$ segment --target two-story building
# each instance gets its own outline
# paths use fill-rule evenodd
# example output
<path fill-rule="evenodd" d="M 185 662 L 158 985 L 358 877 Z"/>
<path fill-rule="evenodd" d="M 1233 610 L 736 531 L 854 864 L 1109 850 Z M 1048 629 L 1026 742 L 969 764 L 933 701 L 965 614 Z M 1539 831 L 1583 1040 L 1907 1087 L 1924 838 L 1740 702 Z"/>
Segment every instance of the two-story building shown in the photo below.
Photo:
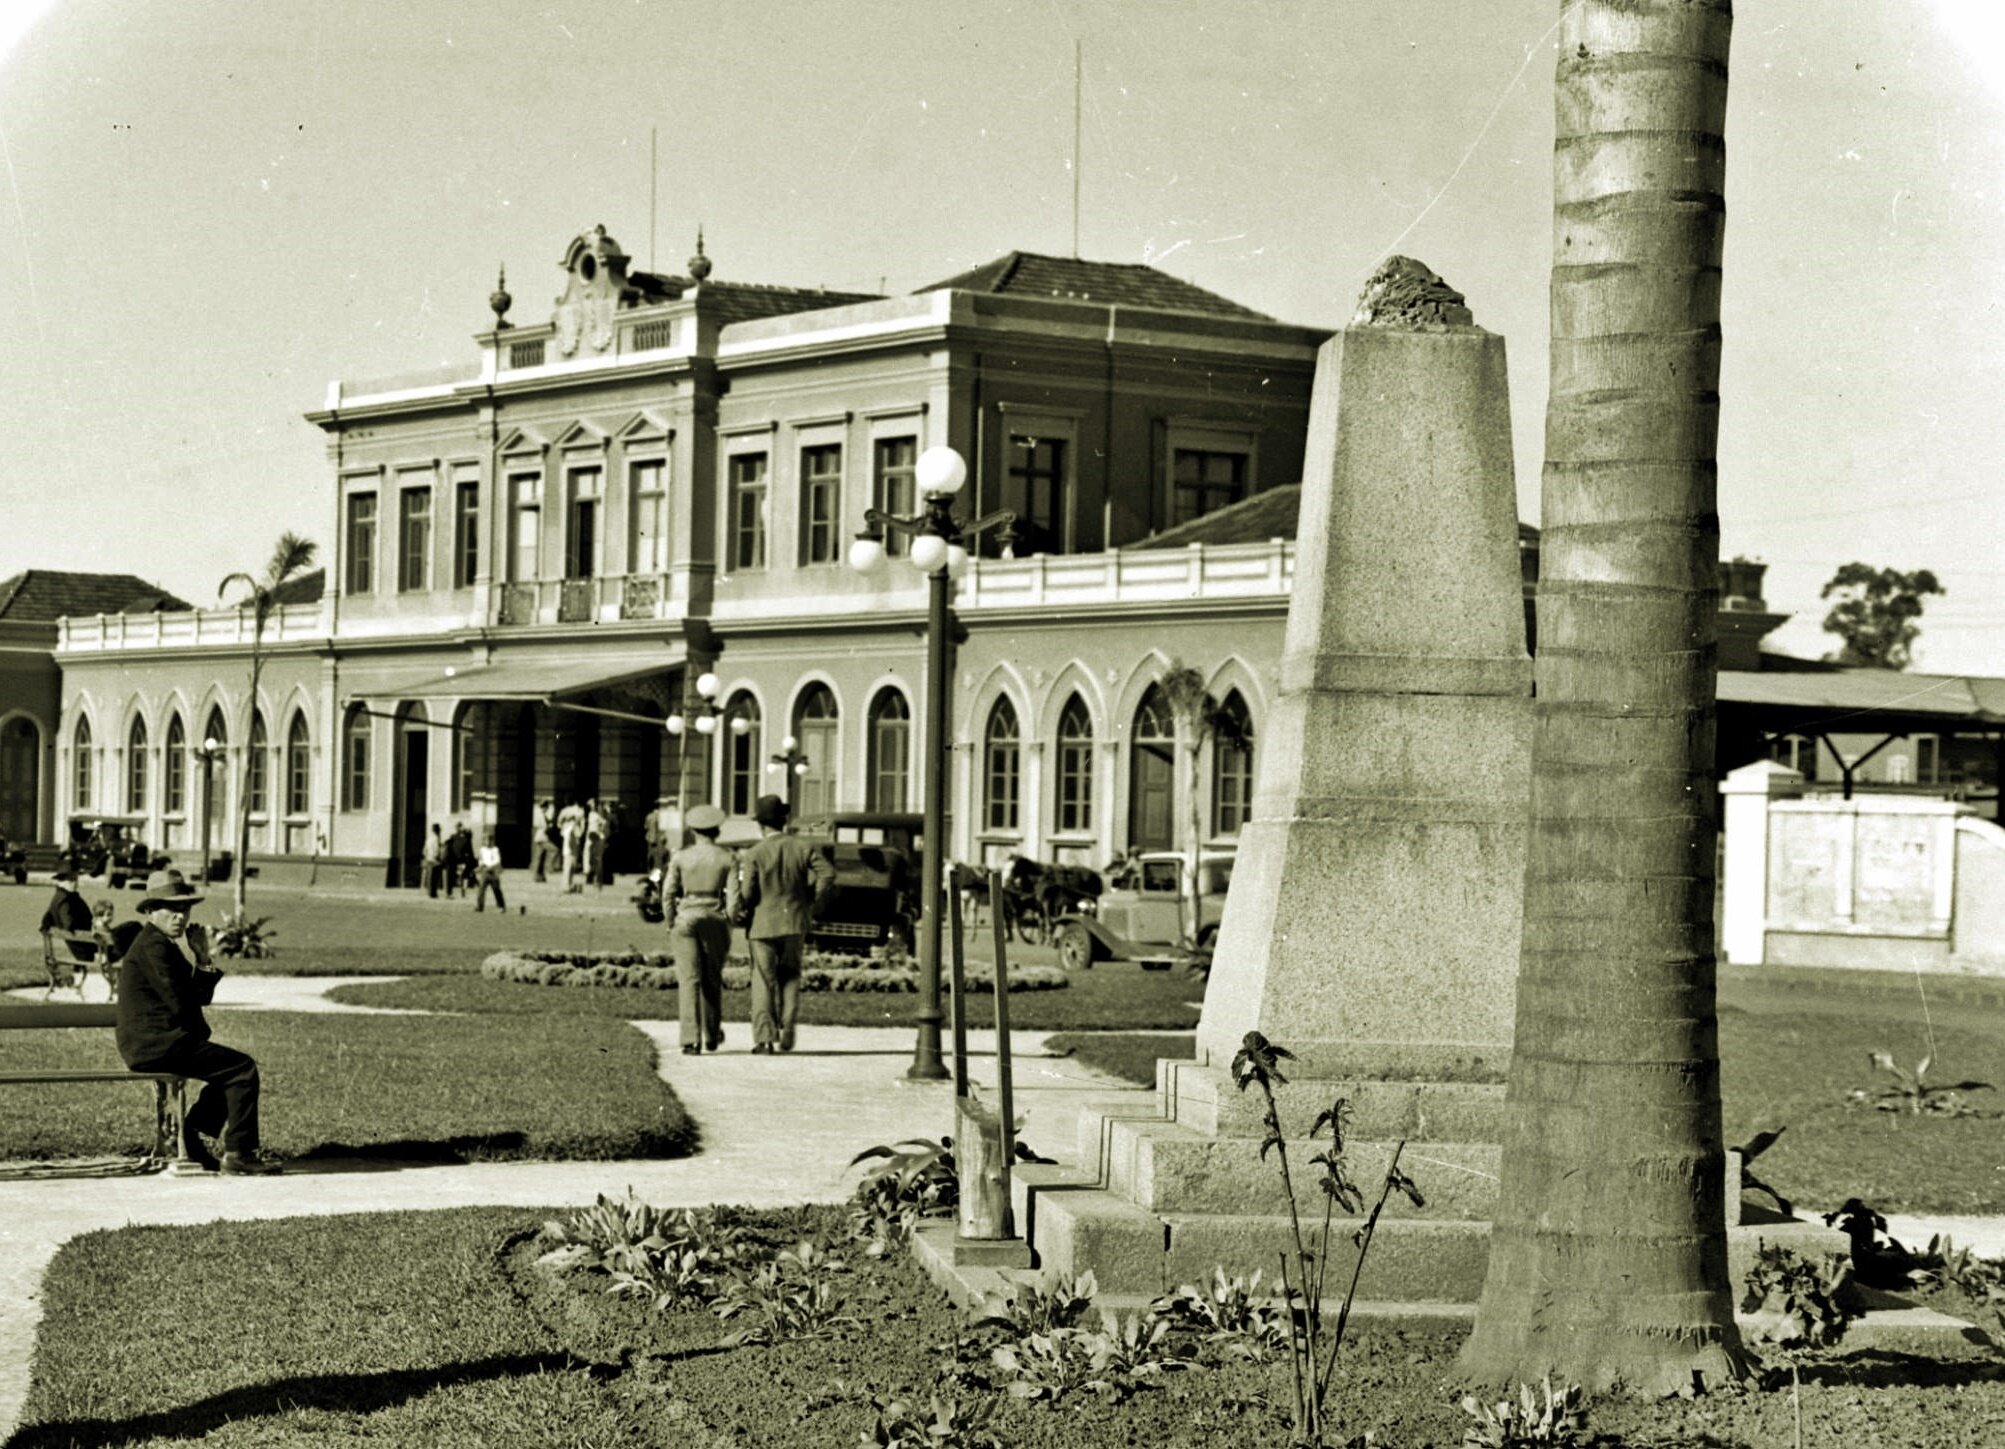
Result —
<path fill-rule="evenodd" d="M 1205 753 L 1195 778 L 1175 767 L 1172 720 L 1153 684 L 1173 657 L 1200 668 L 1253 740 L 1272 688 L 1293 548 L 1282 540 L 1158 551 L 1122 547 L 1299 480 L 1318 330 L 1281 323 L 1152 268 L 1013 254 L 905 297 L 870 297 L 718 280 L 701 246 L 682 277 L 638 272 L 601 227 L 571 241 L 550 319 L 517 327 L 503 288 L 467 367 L 365 383 L 337 382 L 310 419 L 327 434 L 326 590 L 319 600 L 282 607 L 267 626 L 260 698 L 247 700 L 249 617 L 227 609 L 130 623 L 72 618 L 59 646 L 65 681 L 58 773 L 73 812 L 113 796 L 139 806 L 168 848 L 233 839 L 238 809 L 249 806 L 253 852 L 273 875 L 289 862 L 346 861 L 363 873 L 410 881 L 428 823 L 468 819 L 522 860 L 533 800 L 597 797 L 619 802 L 621 863 L 636 862 L 641 814 L 660 800 L 714 800 L 743 815 L 762 792 L 793 793 L 803 820 L 841 808 L 916 809 L 923 722 L 925 579 L 899 560 L 867 578 L 845 564 L 867 508 L 912 512 L 917 455 L 944 442 L 970 462 L 961 514 L 1013 509 L 1011 536 L 990 535 L 956 584 L 962 625 L 954 733 L 954 850 L 1100 860 L 1130 844 L 1171 844 L 1195 789 L 1217 834 L 1235 833 L 1250 798 L 1250 745 Z M 707 670 L 721 678 L 715 734 L 663 729 Z M 77 732 L 108 742 L 78 776 Z"/>

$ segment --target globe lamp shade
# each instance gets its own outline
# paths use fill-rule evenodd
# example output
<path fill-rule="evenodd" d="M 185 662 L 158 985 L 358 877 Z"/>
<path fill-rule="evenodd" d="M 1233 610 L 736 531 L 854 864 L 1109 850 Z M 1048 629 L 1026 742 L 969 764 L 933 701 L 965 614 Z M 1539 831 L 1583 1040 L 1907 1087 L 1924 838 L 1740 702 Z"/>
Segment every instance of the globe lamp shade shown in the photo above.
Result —
<path fill-rule="evenodd" d="M 913 565 L 923 573 L 930 574 L 939 569 L 947 559 L 948 546 L 945 540 L 933 534 L 921 534 L 913 539 L 910 551 L 910 559 Z"/>
<path fill-rule="evenodd" d="M 751 721 L 743 716 L 736 716 L 731 719 L 729 728 L 733 734 L 741 737 L 747 735 L 751 729 Z"/>
<path fill-rule="evenodd" d="M 781 753 L 792 754 L 798 747 L 798 740 L 790 734 L 783 738 L 781 745 Z"/>
<path fill-rule="evenodd" d="M 853 571 L 867 575 L 877 573 L 885 563 L 886 551 L 882 540 L 874 535 L 859 535 L 850 544 L 848 552 L 848 562 Z"/>
<path fill-rule="evenodd" d="M 916 461 L 915 479 L 918 490 L 923 497 L 950 497 L 959 491 L 966 481 L 967 473 L 966 465 L 960 454 L 949 446 L 935 446 L 922 453 Z"/>
<path fill-rule="evenodd" d="M 945 567 L 949 578 L 958 579 L 965 573 L 969 560 L 968 550 L 957 544 L 950 544 L 947 549 Z"/>
<path fill-rule="evenodd" d="M 683 734 L 687 724 L 681 715 L 669 715 L 665 721 L 665 728 L 670 735 L 679 736 Z"/>
<path fill-rule="evenodd" d="M 715 732 L 716 724 L 714 717 L 706 716 L 699 716 L 695 721 L 695 727 L 699 733 L 707 736 Z"/>
<path fill-rule="evenodd" d="M 721 688 L 721 682 L 715 672 L 705 672 L 698 677 L 695 687 L 700 696 L 706 699 L 714 699 Z"/>

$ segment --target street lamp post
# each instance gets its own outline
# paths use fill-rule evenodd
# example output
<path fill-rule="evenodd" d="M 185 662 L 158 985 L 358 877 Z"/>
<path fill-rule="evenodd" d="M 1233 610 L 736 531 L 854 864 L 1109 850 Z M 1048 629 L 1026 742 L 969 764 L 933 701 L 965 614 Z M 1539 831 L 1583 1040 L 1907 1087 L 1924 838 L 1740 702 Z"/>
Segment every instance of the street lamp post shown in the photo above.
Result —
<path fill-rule="evenodd" d="M 923 802 L 926 861 L 922 876 L 918 1032 L 914 1060 L 906 1075 L 915 1080 L 943 1080 L 949 1075 L 941 1056 L 940 972 L 945 874 L 948 869 L 945 826 L 952 682 L 952 617 L 949 599 L 950 581 L 965 570 L 969 557 L 966 544 L 978 534 L 1014 523 L 1014 513 L 999 510 L 963 526 L 953 516 L 952 503 L 968 476 L 965 461 L 950 447 L 936 446 L 919 455 L 914 476 L 921 500 L 921 512 L 902 518 L 872 508 L 866 515 L 866 528 L 849 547 L 849 566 L 865 575 L 877 572 L 885 564 L 884 529 L 910 537 L 909 560 L 929 580 Z"/>
<path fill-rule="evenodd" d="M 717 732 L 728 711 L 714 702 L 721 689 L 721 682 L 715 673 L 706 671 L 694 680 L 695 700 L 685 700 L 686 712 L 671 713 L 663 722 L 667 732 L 678 739 L 677 848 L 681 847 L 686 837 L 686 821 L 689 773 L 683 751 L 686 746 L 686 733 L 691 730 L 707 739 Z M 729 716 L 728 727 L 731 733 L 742 737 L 749 732 L 752 723 L 741 715 Z"/>
<path fill-rule="evenodd" d="M 202 829 L 201 833 L 202 859 L 201 882 L 205 887 L 210 878 L 211 834 L 214 811 L 213 776 L 215 763 L 224 747 L 213 737 L 205 738 L 198 752 L 202 766 Z"/>
<path fill-rule="evenodd" d="M 798 805 L 798 785 L 809 769 L 809 757 L 792 734 L 783 737 L 779 751 L 770 757 L 768 769 L 785 771 L 785 795 L 790 819 L 795 815 Z"/>

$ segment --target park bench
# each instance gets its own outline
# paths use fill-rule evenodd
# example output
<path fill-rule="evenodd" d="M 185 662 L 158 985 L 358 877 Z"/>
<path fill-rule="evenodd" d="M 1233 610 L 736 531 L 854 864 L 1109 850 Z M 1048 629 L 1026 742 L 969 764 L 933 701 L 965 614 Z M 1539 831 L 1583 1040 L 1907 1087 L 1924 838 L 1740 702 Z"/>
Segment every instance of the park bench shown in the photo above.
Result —
<path fill-rule="evenodd" d="M 151 1082 L 155 1088 L 155 1134 L 152 1161 L 164 1164 L 171 1175 L 201 1173 L 201 1167 L 185 1154 L 182 1126 L 186 1108 L 186 1089 L 189 1079 L 175 1074 L 99 1069 L 10 1070 L 0 1062 L 0 1086 L 100 1082 Z M 0 1007 L 0 1030 L 111 1027 L 116 1024 L 116 1008 L 106 1004 L 56 1003 Z"/>

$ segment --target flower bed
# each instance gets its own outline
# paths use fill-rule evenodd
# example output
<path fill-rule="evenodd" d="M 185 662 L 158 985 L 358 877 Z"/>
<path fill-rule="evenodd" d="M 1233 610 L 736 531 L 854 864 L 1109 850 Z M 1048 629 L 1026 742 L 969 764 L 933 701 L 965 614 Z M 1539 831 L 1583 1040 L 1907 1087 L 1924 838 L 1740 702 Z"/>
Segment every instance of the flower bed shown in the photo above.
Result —
<path fill-rule="evenodd" d="M 672 960 L 667 954 L 630 951 L 593 953 L 532 951 L 495 953 L 482 962 L 482 976 L 492 980 L 530 984 L 564 986 L 628 987 L 673 990 L 678 986 Z M 804 956 L 801 980 L 802 991 L 916 993 L 918 974 L 911 966 L 887 964 L 834 953 L 808 952 Z M 1065 972 L 1053 966 L 1023 965 L 1010 969 L 1007 983 L 1011 992 L 1065 989 L 1071 984 Z M 724 968 L 723 983 L 727 990 L 748 990 L 753 972 L 745 959 L 733 957 Z M 993 991 L 993 972 L 985 968 L 966 972 L 966 985 L 971 994 Z"/>

